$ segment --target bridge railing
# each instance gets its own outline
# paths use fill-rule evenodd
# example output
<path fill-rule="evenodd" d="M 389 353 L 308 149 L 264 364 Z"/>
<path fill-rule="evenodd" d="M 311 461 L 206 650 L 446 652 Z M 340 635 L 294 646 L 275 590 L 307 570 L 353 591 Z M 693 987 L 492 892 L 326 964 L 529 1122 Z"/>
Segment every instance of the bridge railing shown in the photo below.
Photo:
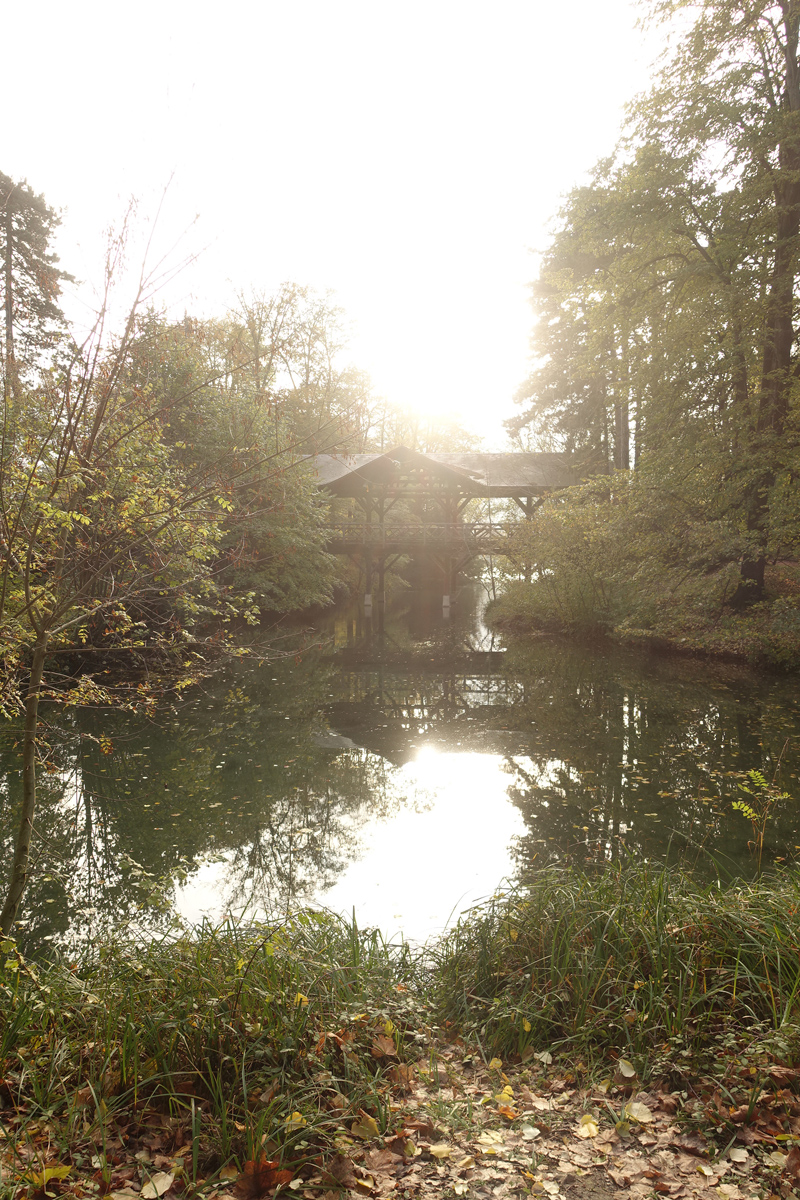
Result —
<path fill-rule="evenodd" d="M 407 546 L 413 548 L 461 547 L 475 552 L 500 546 L 506 541 L 510 530 L 513 526 L 501 523 L 391 523 L 345 522 L 332 522 L 328 526 L 328 542 L 331 547 L 349 545 L 368 546 L 374 548 Z"/>

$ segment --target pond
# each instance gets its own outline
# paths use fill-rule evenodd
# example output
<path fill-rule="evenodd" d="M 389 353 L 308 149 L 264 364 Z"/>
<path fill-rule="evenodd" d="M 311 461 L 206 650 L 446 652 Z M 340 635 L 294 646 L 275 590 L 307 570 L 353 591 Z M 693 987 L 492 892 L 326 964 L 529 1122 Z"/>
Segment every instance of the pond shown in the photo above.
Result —
<path fill-rule="evenodd" d="M 748 773 L 758 771 L 788 794 L 772 807 L 765 827 L 764 862 L 791 860 L 800 850 L 800 711 L 795 680 L 757 674 L 740 667 L 534 638 L 504 646 L 482 626 L 480 595 L 465 587 L 452 614 L 442 613 L 440 597 L 407 594 L 394 602 L 382 621 L 351 612 L 324 618 L 299 650 L 293 635 L 263 661 L 254 656 L 229 665 L 155 720 L 87 711 L 52 713 L 48 732 L 50 770 L 41 773 L 35 868 L 26 901 L 24 941 L 31 949 L 51 940 L 68 944 L 121 921 L 141 922 L 142 897 L 169 872 L 178 872 L 145 920 L 156 927 L 176 911 L 192 922 L 231 913 L 253 919 L 308 903 L 356 914 L 359 921 L 418 941 L 438 932 L 462 909 L 544 863 L 563 860 L 592 866 L 627 855 L 686 862 L 710 877 L 749 874 L 755 869 L 752 823 L 732 803 L 742 799 L 761 810 L 764 798 Z M 20 785 L 18 751 L 7 733 L 0 757 L 0 795 L 4 862 L 8 858 Z"/>

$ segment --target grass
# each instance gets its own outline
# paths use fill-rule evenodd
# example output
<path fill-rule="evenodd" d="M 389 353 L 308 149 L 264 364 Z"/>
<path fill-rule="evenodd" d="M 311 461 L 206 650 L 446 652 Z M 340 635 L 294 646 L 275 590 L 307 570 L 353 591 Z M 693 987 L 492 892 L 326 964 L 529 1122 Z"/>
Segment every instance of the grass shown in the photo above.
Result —
<path fill-rule="evenodd" d="M 0 1118 L 9 1142 L 27 1149 L 17 1164 L 21 1171 L 46 1141 L 46 1157 L 81 1169 L 99 1161 L 108 1183 L 126 1142 L 149 1124 L 161 1143 L 185 1144 L 184 1171 L 195 1180 L 213 1178 L 230 1163 L 240 1168 L 267 1150 L 281 1158 L 310 1156 L 321 1140 L 331 1142 L 345 1119 L 370 1117 L 380 1131 L 387 1127 L 392 1070 L 398 1047 L 420 1027 L 420 1015 L 410 990 L 411 960 L 406 947 L 387 945 L 379 935 L 322 913 L 303 913 L 270 928 L 205 925 L 190 936 L 144 944 L 112 944 L 77 963 L 35 967 L 10 957 L 0 991 Z"/>
<path fill-rule="evenodd" d="M 179 938 L 110 944 L 75 963 L 24 964 L 10 943 L 4 943 L 6 967 L 0 977 L 0 1123 L 6 1140 L 0 1196 L 18 1196 L 23 1182 L 58 1193 L 43 1174 L 54 1166 L 94 1180 L 100 1191 L 124 1185 L 117 1176 L 136 1145 L 151 1147 L 135 1167 L 154 1171 L 159 1151 L 177 1160 L 189 1196 L 267 1156 L 272 1170 L 325 1161 L 349 1140 L 393 1133 L 404 1059 L 420 1059 L 436 1026 L 476 1047 L 484 1057 L 527 1063 L 541 1072 L 552 1054 L 555 1071 L 602 1079 L 631 1062 L 639 1077 L 690 1089 L 705 1079 L 738 1104 L 768 1085 L 776 1065 L 793 1069 L 800 1058 L 800 873 L 796 870 L 725 888 L 702 886 L 675 869 L 630 865 L 589 876 L 565 868 L 540 871 L 527 887 L 504 893 L 466 915 L 444 939 L 420 950 L 386 943 L 378 934 L 324 913 L 303 913 L 271 927 L 205 926 Z M 442 1121 L 469 1120 L 462 1098 L 442 1099 Z"/>
<path fill-rule="evenodd" d="M 530 887 L 503 894 L 465 917 L 436 948 L 432 1004 L 440 1019 L 481 1040 L 489 1053 L 525 1058 L 544 1049 L 605 1066 L 621 1055 L 636 1064 L 640 1077 L 662 1076 L 675 1083 L 718 1069 L 747 1070 L 762 1059 L 781 1060 L 797 1056 L 800 1021 L 800 872 L 795 870 L 728 887 L 704 886 L 679 869 L 645 865 L 628 865 L 593 875 L 558 868 L 540 871 Z"/>

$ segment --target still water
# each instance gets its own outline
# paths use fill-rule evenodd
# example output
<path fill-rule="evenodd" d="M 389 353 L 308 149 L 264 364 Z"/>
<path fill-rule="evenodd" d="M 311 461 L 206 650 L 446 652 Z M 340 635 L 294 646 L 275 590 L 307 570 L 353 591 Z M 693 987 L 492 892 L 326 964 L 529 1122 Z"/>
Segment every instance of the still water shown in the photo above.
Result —
<path fill-rule="evenodd" d="M 50 772 L 42 772 L 34 874 L 27 897 L 25 942 L 32 949 L 46 940 L 70 942 L 125 920 L 140 922 L 137 906 L 153 881 L 176 869 L 185 877 L 166 888 L 164 913 L 147 917 L 151 924 L 165 923 L 175 910 L 191 922 L 231 913 L 257 917 L 309 903 L 356 914 L 360 922 L 419 941 L 442 929 L 456 914 L 506 881 L 554 860 L 590 865 L 628 855 L 688 862 L 703 873 L 748 874 L 754 870 L 751 823 L 731 806 L 755 769 L 786 792 L 766 826 L 764 861 L 793 859 L 800 851 L 800 711 L 795 680 L 763 676 L 738 667 L 541 640 L 503 645 L 481 624 L 479 596 L 465 588 L 447 620 L 436 597 L 406 595 L 388 611 L 382 628 L 354 613 L 324 619 L 299 648 L 294 633 L 269 655 L 231 664 L 157 720 L 83 711 L 53 713 L 48 731 Z M 20 784 L 18 752 L 7 735 L 0 756 L 0 816 L 7 863 Z"/>

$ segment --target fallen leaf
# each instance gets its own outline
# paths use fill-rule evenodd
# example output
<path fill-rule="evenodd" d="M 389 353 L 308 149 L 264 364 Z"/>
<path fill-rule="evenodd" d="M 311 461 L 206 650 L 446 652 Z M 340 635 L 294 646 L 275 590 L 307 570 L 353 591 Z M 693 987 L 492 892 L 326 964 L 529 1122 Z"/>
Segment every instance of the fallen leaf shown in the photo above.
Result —
<path fill-rule="evenodd" d="M 501 1059 L 495 1057 L 491 1059 L 488 1065 L 490 1070 L 498 1070 L 502 1069 L 503 1064 Z"/>
<path fill-rule="evenodd" d="M 599 1134 L 599 1127 L 594 1117 L 589 1114 L 582 1116 L 576 1131 L 578 1137 L 585 1139 L 594 1138 Z"/>
<path fill-rule="evenodd" d="M 547 1050 L 535 1053 L 533 1057 L 540 1061 L 544 1065 L 551 1065 L 553 1061 L 552 1054 Z"/>
<path fill-rule="evenodd" d="M 790 1150 L 784 1168 L 784 1173 L 796 1179 L 800 1173 L 800 1147 L 794 1145 Z"/>
<path fill-rule="evenodd" d="M 500 1104 L 497 1109 L 498 1113 L 510 1121 L 515 1120 L 519 1114 L 513 1107 L 504 1104 Z"/>
<path fill-rule="evenodd" d="M 170 1189 L 175 1178 L 175 1173 L 156 1172 L 142 1188 L 141 1193 L 142 1200 L 156 1200 Z"/>
<path fill-rule="evenodd" d="M 486 1147 L 490 1147 L 503 1144 L 503 1135 L 494 1131 L 486 1130 L 474 1140 L 478 1144 Z"/>
<path fill-rule="evenodd" d="M 437 1143 L 429 1146 L 429 1151 L 432 1156 L 439 1160 L 442 1160 L 450 1157 L 451 1147 L 446 1143 Z"/>
<path fill-rule="evenodd" d="M 352 1124 L 350 1131 L 353 1136 L 365 1140 L 370 1140 L 371 1138 L 379 1136 L 380 1131 L 375 1119 L 366 1113 L 362 1113 L 359 1119 Z"/>
<path fill-rule="evenodd" d="M 286 1169 L 281 1169 L 277 1160 L 269 1160 L 262 1156 L 258 1161 L 251 1160 L 245 1163 L 244 1171 L 239 1175 L 234 1189 L 237 1196 L 244 1197 L 248 1200 L 256 1200 L 272 1192 L 277 1187 L 289 1182 L 293 1177 L 293 1171 Z M 144 1198 L 144 1189 L 142 1194 Z"/>
<path fill-rule="evenodd" d="M 739 1148 L 734 1148 L 729 1151 L 729 1158 L 736 1163 L 743 1163 L 747 1161 L 749 1156 L 746 1150 Z"/>
<path fill-rule="evenodd" d="M 371 1050 L 372 1055 L 377 1058 L 384 1057 L 396 1057 L 397 1052 L 394 1040 L 392 1037 L 378 1033 L 373 1040 Z"/>
<path fill-rule="evenodd" d="M 618 1068 L 621 1075 L 626 1078 L 632 1078 L 636 1076 L 636 1068 L 627 1060 L 622 1058 L 618 1060 Z"/>
<path fill-rule="evenodd" d="M 541 1135 L 541 1130 L 537 1127 L 529 1125 L 523 1125 L 521 1129 L 522 1137 L 526 1140 L 533 1140 L 537 1138 Z"/>
<path fill-rule="evenodd" d="M 41 1171 L 34 1174 L 32 1178 L 35 1186 L 42 1188 L 46 1188 L 47 1183 L 52 1180 L 60 1180 L 66 1178 L 70 1173 L 72 1169 L 71 1165 L 56 1165 L 45 1166 Z"/>
<path fill-rule="evenodd" d="M 641 1124 L 646 1124 L 653 1121 L 653 1115 L 648 1106 L 641 1102 L 634 1101 L 625 1106 L 625 1114 L 629 1117 Z"/>
<path fill-rule="evenodd" d="M 456 1164 L 456 1169 L 460 1171 L 469 1169 L 475 1166 L 475 1160 L 473 1156 L 467 1155 Z"/>

